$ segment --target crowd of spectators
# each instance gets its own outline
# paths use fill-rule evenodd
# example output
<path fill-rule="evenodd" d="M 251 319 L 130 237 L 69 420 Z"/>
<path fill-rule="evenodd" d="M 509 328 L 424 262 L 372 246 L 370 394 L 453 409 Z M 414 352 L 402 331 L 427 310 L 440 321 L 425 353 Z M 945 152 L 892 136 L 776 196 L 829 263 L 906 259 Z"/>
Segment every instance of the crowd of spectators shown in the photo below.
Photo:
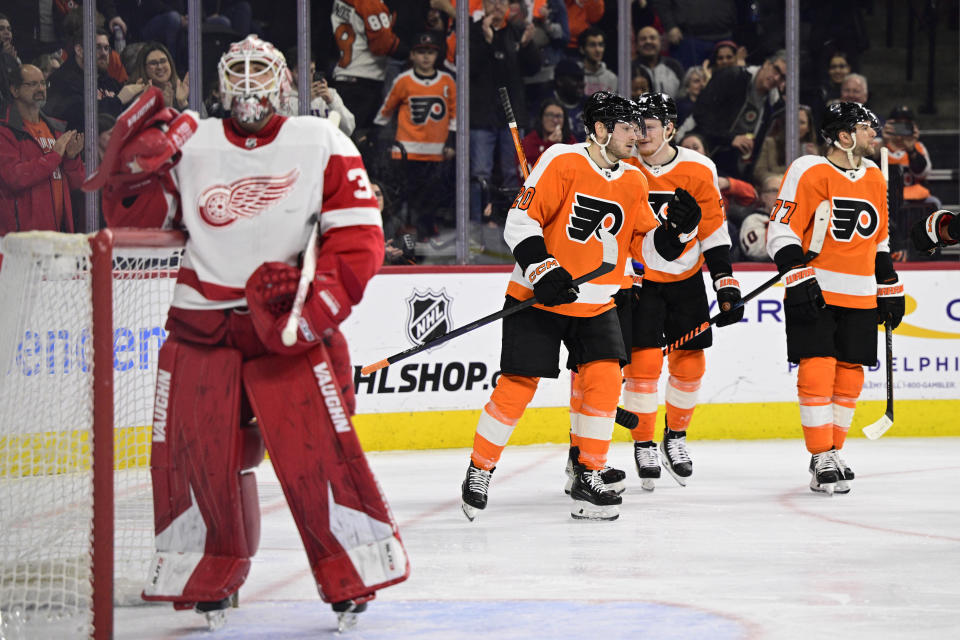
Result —
<path fill-rule="evenodd" d="M 667 93 L 678 102 L 678 133 L 673 142 L 694 148 L 715 160 L 728 204 L 739 209 L 730 216 L 736 238 L 740 221 L 766 207 L 763 196 L 772 180 L 786 170 L 785 78 L 781 3 L 734 0 L 631 0 L 629 69 L 618 69 L 618 6 L 611 0 L 470 0 L 470 222 L 480 228 L 499 226 L 522 177 L 497 89 L 506 87 L 530 167 L 550 144 L 585 140 L 581 116 L 586 97 L 600 89 L 617 91 L 621 74 L 629 74 L 631 98 L 650 91 Z M 390 261 L 414 261 L 409 243 L 444 245 L 455 224 L 453 197 L 456 119 L 455 2 L 448 0 L 324 0 L 312 3 L 313 48 L 310 58 L 310 114 L 336 118 L 341 131 L 356 140 L 396 227 Z M 23 146 L 30 129 L 20 107 L 22 86 L 39 72 L 46 92 L 40 115 L 54 141 L 83 128 L 83 55 L 79 3 L 19 2 L 0 18 L 0 129 L 0 144 Z M 161 87 L 167 106 L 185 109 L 189 100 L 185 0 L 96 0 L 98 24 L 95 37 L 98 122 L 106 126 L 149 85 Z M 203 0 L 203 116 L 223 118 L 214 65 L 224 45 L 254 31 L 287 52 L 293 91 L 283 113 L 297 113 L 296 32 L 290 3 L 270 3 L 260 0 Z M 800 153 L 818 153 L 817 125 L 824 108 L 841 99 L 869 103 L 868 81 L 856 68 L 865 43 L 856 38 L 845 41 L 823 24 L 812 24 L 801 42 L 801 61 L 823 67 L 801 75 L 799 133 Z M 892 161 L 904 165 L 910 199 L 926 200 L 932 197 L 923 182 L 931 167 L 911 110 L 905 106 L 891 115 L 877 144 L 889 147 Z M 11 202 L 20 202 L 22 187 L 10 180 L 8 163 L 0 169 L 0 198 L 5 230 L 27 227 L 9 220 Z M 861 9 L 855 5 L 812 16 L 848 25 Z M 61 154 L 62 166 L 46 161 L 44 181 L 78 158 Z M 65 146 L 37 142 L 46 155 Z M 82 224 L 60 220 L 56 229 L 81 228 Z M 482 253 L 486 248 L 482 239 L 472 251 Z"/>

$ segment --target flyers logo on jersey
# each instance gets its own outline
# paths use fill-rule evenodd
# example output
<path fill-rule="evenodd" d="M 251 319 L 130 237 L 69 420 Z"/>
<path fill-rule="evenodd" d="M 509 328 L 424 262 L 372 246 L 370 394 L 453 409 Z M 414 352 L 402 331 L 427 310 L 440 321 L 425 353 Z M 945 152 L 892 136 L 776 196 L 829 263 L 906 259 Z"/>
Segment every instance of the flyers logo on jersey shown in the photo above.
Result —
<path fill-rule="evenodd" d="M 832 209 L 831 232 L 834 239 L 841 242 L 849 242 L 853 237 L 855 233 L 864 238 L 868 238 L 874 234 L 878 227 L 879 221 L 879 215 L 875 208 L 869 201 L 850 198 L 836 198 L 832 199 L 833 205 Z"/>
<path fill-rule="evenodd" d="M 573 204 L 569 222 L 566 228 L 568 238 L 580 243 L 586 243 L 595 232 L 602 226 L 613 235 L 617 234 L 624 222 L 624 214 L 620 204 L 614 201 L 600 199 L 583 194 L 577 193 Z"/>
<path fill-rule="evenodd" d="M 650 191 L 648 195 L 648 200 L 655 215 L 661 224 L 665 223 L 667 216 L 667 206 L 674 196 L 674 191 Z"/>
<path fill-rule="evenodd" d="M 295 168 L 283 176 L 256 176 L 239 179 L 227 185 L 219 184 L 209 187 L 202 192 L 198 199 L 198 207 L 201 218 L 212 226 L 218 227 L 230 224 L 239 218 L 251 218 L 257 216 L 266 209 L 287 196 L 293 189 L 300 174 L 300 170 Z"/>
<path fill-rule="evenodd" d="M 446 115 L 446 104 L 444 100 L 437 96 L 413 96 L 409 97 L 411 120 L 414 124 L 419 125 L 425 124 L 429 118 L 438 121 L 442 120 Z"/>

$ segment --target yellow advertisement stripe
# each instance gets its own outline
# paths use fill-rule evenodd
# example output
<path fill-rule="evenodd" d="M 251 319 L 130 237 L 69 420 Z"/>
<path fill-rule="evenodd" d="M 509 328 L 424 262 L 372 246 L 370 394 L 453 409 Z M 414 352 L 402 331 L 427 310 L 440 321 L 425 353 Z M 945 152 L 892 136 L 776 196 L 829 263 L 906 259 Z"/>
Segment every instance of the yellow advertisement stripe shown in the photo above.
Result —
<path fill-rule="evenodd" d="M 367 414 L 354 416 L 354 426 L 366 451 L 465 448 L 472 446 L 479 410 L 405 413 Z M 697 407 L 689 432 L 691 439 L 734 440 L 801 438 L 798 406 L 792 402 L 769 403 L 708 404 Z M 79 431 L 47 432 L 0 438 L 0 478 L 55 474 L 90 470 L 88 432 Z M 960 436 L 960 423 L 952 418 L 960 411 L 960 400 L 903 400 L 896 403 L 895 423 L 885 437 Z M 567 408 L 533 408 L 527 410 L 509 440 L 512 445 L 567 442 L 569 423 Z M 115 432 L 115 469 L 144 468 L 149 467 L 150 426 L 119 428 Z M 850 437 L 862 437 L 861 428 L 879 418 L 885 410 L 885 401 L 861 401 L 858 405 L 850 433 Z M 614 441 L 629 441 L 629 433 L 618 426 L 614 432 Z"/>

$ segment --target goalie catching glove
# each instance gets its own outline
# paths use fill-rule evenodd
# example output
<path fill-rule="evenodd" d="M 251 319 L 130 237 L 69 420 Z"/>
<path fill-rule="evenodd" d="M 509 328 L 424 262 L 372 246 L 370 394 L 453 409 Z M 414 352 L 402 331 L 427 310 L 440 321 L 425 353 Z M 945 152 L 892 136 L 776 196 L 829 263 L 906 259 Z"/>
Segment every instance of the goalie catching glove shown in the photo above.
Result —
<path fill-rule="evenodd" d="M 315 276 L 309 287 L 298 326 L 298 341 L 289 348 L 282 344 L 281 335 L 289 317 L 299 282 L 301 270 L 281 262 L 267 262 L 258 267 L 247 281 L 245 289 L 246 298 L 256 332 L 260 339 L 271 352 L 288 354 L 301 352 L 311 347 L 334 330 L 349 314 L 353 305 L 361 301 L 363 286 L 343 260 L 335 256 L 318 256 Z"/>
<path fill-rule="evenodd" d="M 940 210 L 931 214 L 925 219 L 915 223 L 910 232 L 912 242 L 917 250 L 932 254 L 937 247 L 943 247 L 958 244 L 960 240 L 960 216 L 946 210 Z"/>

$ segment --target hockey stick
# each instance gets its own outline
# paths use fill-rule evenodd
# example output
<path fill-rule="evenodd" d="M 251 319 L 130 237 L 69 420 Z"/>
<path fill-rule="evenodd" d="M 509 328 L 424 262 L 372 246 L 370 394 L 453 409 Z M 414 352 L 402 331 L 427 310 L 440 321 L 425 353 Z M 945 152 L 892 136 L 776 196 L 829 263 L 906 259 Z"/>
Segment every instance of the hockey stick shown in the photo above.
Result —
<path fill-rule="evenodd" d="M 863 433 L 868 439 L 875 440 L 882 436 L 893 424 L 894 413 L 893 408 L 892 334 L 893 330 L 889 322 L 885 322 L 886 392 L 887 400 L 885 413 L 879 420 L 863 428 Z M 887 147 L 881 147 L 881 170 L 889 189 L 889 166 L 888 151 Z"/>
<path fill-rule="evenodd" d="M 361 369 L 362 375 L 367 375 L 420 352 L 437 346 L 459 336 L 532 306 L 538 302 L 535 297 L 531 297 L 512 306 L 486 316 L 420 345 L 408 349 L 366 366 Z M 610 272 L 615 268 L 618 258 L 618 249 L 615 237 L 603 228 L 597 232 L 602 245 L 602 261 L 599 267 L 573 280 L 573 285 L 578 286 Z"/>
<path fill-rule="evenodd" d="M 758 295 L 778 282 L 783 275 L 779 272 L 742 298 L 739 302 L 728 310 L 715 315 L 669 345 L 663 347 L 663 355 L 667 355 L 705 331 L 714 324 L 723 316 L 743 306 Z M 804 258 L 805 262 L 809 262 L 819 255 L 824 241 L 831 215 L 829 201 L 822 201 L 815 211 L 814 222 L 810 246 Z"/>
<path fill-rule="evenodd" d="M 523 150 L 515 117 L 506 87 L 499 87 L 499 92 L 502 106 L 504 110 L 513 140 L 524 180 L 528 177 L 529 171 L 526 157 Z"/>
<path fill-rule="evenodd" d="M 867 438 L 871 440 L 875 440 L 882 436 L 893 424 L 894 411 L 893 408 L 893 398 L 892 341 L 893 331 L 888 321 L 885 326 L 886 360 L 885 368 L 886 370 L 886 383 L 887 401 L 885 414 L 877 421 L 867 426 L 863 427 L 862 431 Z"/>
<path fill-rule="evenodd" d="M 297 332 L 309 286 L 314 279 L 316 267 L 316 246 L 319 221 L 317 216 L 313 216 L 313 222 L 303 258 L 303 263 L 297 289 L 289 317 L 281 335 L 283 345 L 289 347 L 294 345 L 297 341 Z"/>

